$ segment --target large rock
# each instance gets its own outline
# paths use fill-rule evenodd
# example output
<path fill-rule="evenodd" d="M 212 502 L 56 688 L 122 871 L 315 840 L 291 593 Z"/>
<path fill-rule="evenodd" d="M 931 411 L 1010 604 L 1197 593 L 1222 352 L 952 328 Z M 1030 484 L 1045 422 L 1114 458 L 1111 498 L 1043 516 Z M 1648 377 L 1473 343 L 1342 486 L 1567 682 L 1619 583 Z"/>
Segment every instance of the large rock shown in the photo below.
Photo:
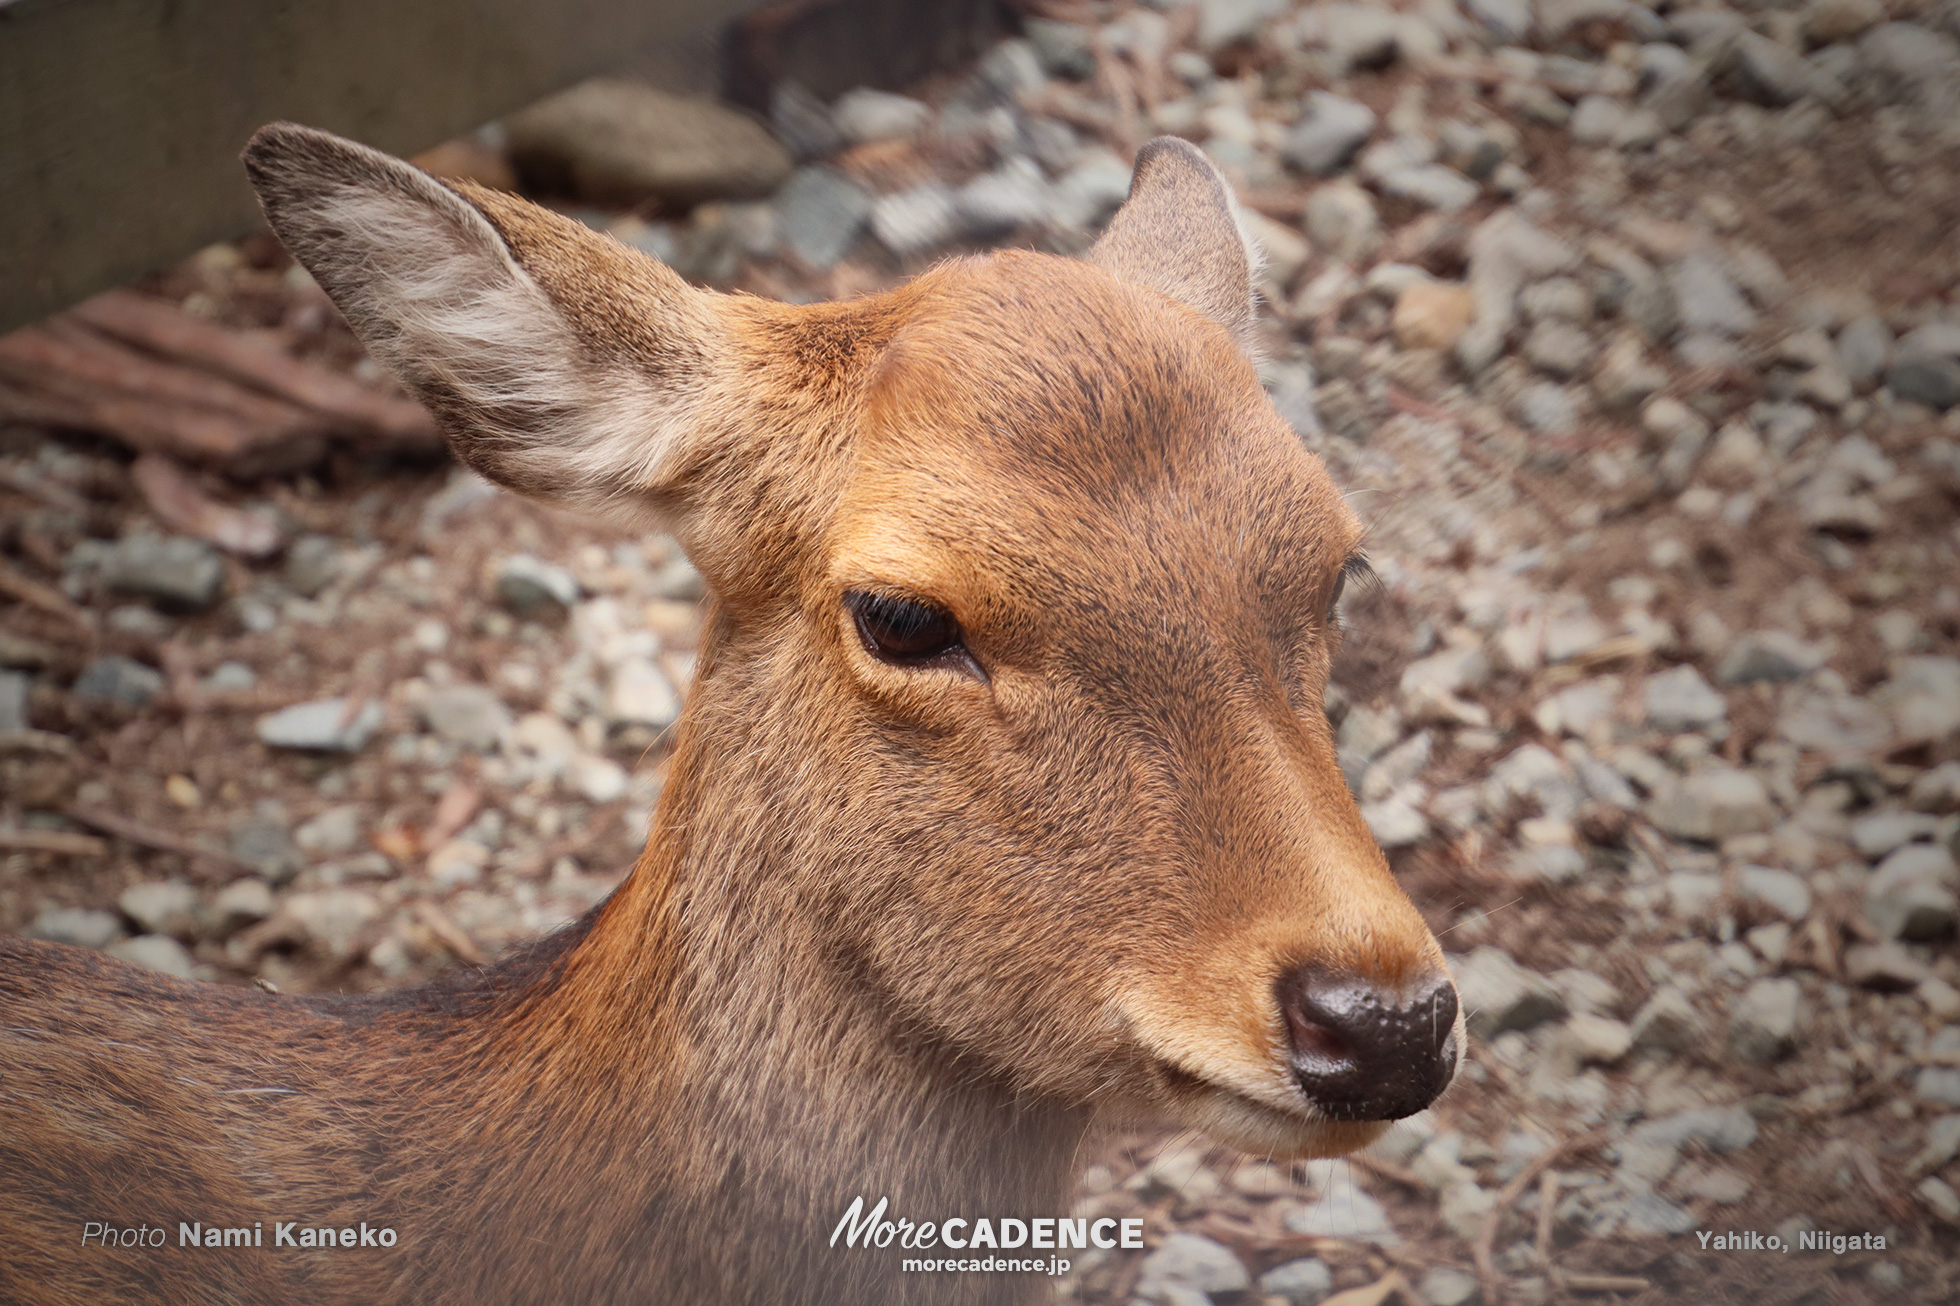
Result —
<path fill-rule="evenodd" d="M 511 159 L 529 183 L 597 202 L 633 204 L 652 199 L 676 209 L 710 200 L 760 198 L 773 192 L 791 173 L 790 155 L 761 125 L 740 112 L 708 100 L 671 95 L 638 82 L 596 78 L 521 111 L 506 121 Z"/>
<path fill-rule="evenodd" d="M 1676 837 L 1715 843 L 1734 835 L 1758 833 L 1770 829 L 1776 818 L 1776 809 L 1763 782 L 1750 772 L 1716 766 L 1689 776 L 1673 778 L 1656 793 L 1648 806 L 1648 816 L 1655 826 Z"/>
<path fill-rule="evenodd" d="M 1318 90 L 1310 96 L 1303 115 L 1289 132 L 1282 148 L 1282 155 L 1288 163 L 1312 176 L 1325 176 L 1344 168 L 1373 132 L 1376 120 L 1375 113 L 1361 103 Z"/>
<path fill-rule="evenodd" d="M 430 729 L 438 736 L 479 752 L 494 750 L 513 726 L 511 715 L 493 691 L 484 686 L 468 685 L 450 685 L 432 690 L 419 707 L 419 713 Z"/>
<path fill-rule="evenodd" d="M 1952 931 L 1960 917 L 1960 877 L 1953 856 L 1938 844 L 1913 844 L 1898 848 L 1882 862 L 1866 885 L 1866 916 L 1882 937 L 1920 941 L 1938 938 Z"/>
<path fill-rule="evenodd" d="M 1230 1249 L 1211 1239 L 1195 1233 L 1180 1232 L 1172 1234 L 1143 1260 L 1138 1289 L 1147 1293 L 1146 1285 L 1166 1284 L 1190 1288 L 1207 1295 L 1242 1292 L 1251 1286 L 1251 1280 L 1244 1266 Z"/>
<path fill-rule="evenodd" d="M 1258 1281 L 1259 1292 L 1269 1299 L 1277 1298 L 1292 1306 L 1316 1306 L 1333 1291 L 1332 1271 L 1320 1260 L 1309 1257 L 1286 1262 L 1266 1272 Z"/>
<path fill-rule="evenodd" d="M 200 540 L 180 536 L 162 537 L 140 535 L 122 539 L 101 560 L 100 580 L 109 591 L 145 597 L 164 610 L 181 613 L 197 613 L 211 608 L 223 594 L 226 569 L 216 549 Z"/>
<path fill-rule="evenodd" d="M 256 732 L 260 740 L 268 746 L 321 752 L 359 752 L 382 724 L 383 712 L 379 703 L 369 699 L 350 711 L 348 699 L 337 697 L 295 705 L 261 717 L 257 723 Z"/>

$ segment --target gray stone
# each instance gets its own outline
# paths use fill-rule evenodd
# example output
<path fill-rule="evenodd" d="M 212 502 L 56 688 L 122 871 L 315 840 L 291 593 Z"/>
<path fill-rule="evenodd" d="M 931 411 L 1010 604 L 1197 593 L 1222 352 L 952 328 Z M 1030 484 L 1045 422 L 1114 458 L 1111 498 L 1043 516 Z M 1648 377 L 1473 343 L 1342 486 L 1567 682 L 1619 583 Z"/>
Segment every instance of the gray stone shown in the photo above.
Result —
<path fill-rule="evenodd" d="M 1585 331 L 1570 322 L 1547 318 L 1537 322 L 1523 344 L 1523 356 L 1532 365 L 1562 380 L 1569 379 L 1587 370 L 1593 361 L 1595 349 L 1592 339 Z"/>
<path fill-rule="evenodd" d="M 118 898 L 118 908 L 139 927 L 142 933 L 190 937 L 196 932 L 198 896 L 192 885 L 182 881 L 150 881 L 129 886 Z"/>
<path fill-rule="evenodd" d="M 681 701 L 670 680 L 651 660 L 634 657 L 621 663 L 613 669 L 608 688 L 607 715 L 610 723 L 621 726 L 634 725 L 663 729 L 677 721 L 681 708 Z"/>
<path fill-rule="evenodd" d="M 1503 45 L 1520 45 L 1533 28 L 1535 20 L 1531 0 L 1465 0 L 1465 8 L 1469 15 L 1488 29 Z"/>
<path fill-rule="evenodd" d="M 287 549 L 284 568 L 286 586 L 303 598 L 315 598 L 340 575 L 340 554 L 337 544 L 330 536 L 309 533 L 298 538 Z"/>
<path fill-rule="evenodd" d="M 1360 812 L 1377 842 L 1385 851 L 1419 844 L 1428 836 L 1430 827 L 1427 818 L 1414 806 L 1400 797 L 1392 797 L 1387 799 L 1364 803 Z"/>
<path fill-rule="evenodd" d="M 246 664 L 231 659 L 221 663 L 201 681 L 202 689 L 216 693 L 223 693 L 249 691 L 257 686 L 257 673 Z"/>
<path fill-rule="evenodd" d="M 1692 775 L 1669 779 L 1648 803 L 1648 819 L 1658 828 L 1675 837 L 1715 843 L 1734 835 L 1758 833 L 1772 828 L 1778 812 L 1763 782 L 1751 772 L 1723 767 L 1712 767 Z"/>
<path fill-rule="evenodd" d="M 108 954 L 128 963 L 187 980 L 196 978 L 194 958 L 176 939 L 154 934 L 146 934 L 112 943 L 106 949 Z"/>
<path fill-rule="evenodd" d="M 1363 265 L 1375 255 L 1382 241 L 1382 229 L 1374 199 L 1366 190 L 1351 181 L 1341 180 L 1316 187 L 1307 199 L 1304 215 L 1305 230 L 1313 245 L 1334 259 L 1351 266 Z"/>
<path fill-rule="evenodd" d="M 976 176 L 954 194 L 954 205 L 959 219 L 970 233 L 981 236 L 992 236 L 1047 221 L 1050 209 L 1047 184 L 1038 165 L 1024 156 L 1013 156 L 993 171 Z"/>
<path fill-rule="evenodd" d="M 229 835 L 229 847 L 233 855 L 258 868 L 261 874 L 274 883 L 284 883 L 297 870 L 298 862 L 290 828 L 282 808 L 275 800 L 262 803 L 232 826 Z"/>
<path fill-rule="evenodd" d="M 504 607 L 519 617 L 562 616 L 579 600 L 581 588 L 569 570 L 527 554 L 517 554 L 507 558 L 499 565 L 495 583 L 496 595 Z"/>
<path fill-rule="evenodd" d="M 1286 1228 L 1299 1234 L 1394 1246 L 1402 1239 L 1393 1229 L 1383 1208 L 1364 1189 L 1345 1183 L 1338 1192 L 1325 1192 L 1313 1203 L 1288 1211 L 1282 1220 Z"/>
<path fill-rule="evenodd" d="M 1629 1140 L 1643 1145 L 1678 1148 L 1692 1142 L 1718 1153 L 1732 1152 L 1748 1147 L 1756 1141 L 1759 1131 L 1755 1118 L 1742 1106 L 1711 1107 L 1694 1108 L 1643 1122 L 1633 1127 L 1628 1134 Z"/>
<path fill-rule="evenodd" d="M 1085 231 L 1102 225 L 1127 196 L 1132 174 L 1131 165 L 1108 150 L 1094 150 L 1056 181 L 1053 190 L 1055 222 L 1065 228 Z"/>
<path fill-rule="evenodd" d="M 1646 721 L 1651 728 L 1671 733 L 1707 729 L 1727 720 L 1727 700 L 1706 681 L 1694 666 L 1683 664 L 1648 679 L 1645 688 Z"/>
<path fill-rule="evenodd" d="M 1817 72 L 1794 50 L 1746 29 L 1736 34 L 1727 66 L 1727 81 L 1736 94 L 1754 103 L 1771 108 L 1781 108 L 1821 89 Z"/>
<path fill-rule="evenodd" d="M 1395 14 L 1372 5 L 1337 3 L 1321 7 L 1321 39 L 1327 48 L 1345 68 L 1362 70 L 1380 68 L 1395 60 L 1400 52 L 1401 26 Z"/>
<path fill-rule="evenodd" d="M 271 888 L 264 879 L 249 877 L 234 882 L 218 893 L 212 901 L 212 912 L 218 929 L 226 935 L 270 917 L 276 908 Z"/>
<path fill-rule="evenodd" d="M 1907 802 L 1917 812 L 1939 814 L 1960 811 L 1960 761 L 1949 761 L 1922 773 L 1914 780 L 1908 792 Z"/>
<path fill-rule="evenodd" d="M 1732 1013 L 1728 1037 L 1729 1049 L 1746 1061 L 1766 1063 L 1783 1059 L 1795 1054 L 1801 1009 L 1801 991 L 1796 980 L 1788 978 L 1767 978 L 1754 981 L 1745 992 Z"/>
<path fill-rule="evenodd" d="M 1933 974 L 1929 966 L 1912 956 L 1900 943 L 1889 941 L 1878 944 L 1855 944 L 1846 948 L 1844 954 L 1844 973 L 1853 984 L 1888 992 L 1902 992 L 1915 988 Z"/>
<path fill-rule="evenodd" d="M 1286 0 L 1199 0 L 1199 21 L 1196 35 L 1199 48 L 1208 53 L 1218 50 L 1253 36 L 1263 22 L 1287 10 Z"/>
<path fill-rule="evenodd" d="M 1921 941 L 1939 938 L 1952 931 L 1960 917 L 1960 900 L 1955 891 L 1960 882 L 1952 854 L 1937 844 L 1909 844 L 1893 852 L 1876 870 L 1866 885 L 1866 916 L 1882 937 Z"/>
<path fill-rule="evenodd" d="M 1960 729 L 1960 658 L 1940 656 L 1909 656 L 1895 660 L 1891 678 L 1872 693 L 1871 700 L 1891 714 L 1902 737 L 1937 738 Z"/>
<path fill-rule="evenodd" d="M 1054 76 L 1074 79 L 1087 78 L 1095 70 L 1094 31 L 1085 25 L 1042 18 L 1030 17 L 1023 20 L 1022 27 L 1047 72 Z"/>
<path fill-rule="evenodd" d="M 1566 1001 L 1544 976 L 1521 968 L 1508 954 L 1487 944 L 1464 957 L 1452 959 L 1452 968 L 1459 995 L 1472 1035 L 1487 1040 L 1509 1030 L 1526 1030 L 1565 1015 Z"/>
<path fill-rule="evenodd" d="M 930 181 L 906 190 L 881 196 L 873 202 L 870 220 L 873 233 L 893 252 L 902 255 L 923 253 L 941 246 L 958 232 L 960 223 L 953 193 L 942 183 Z"/>
<path fill-rule="evenodd" d="M 1865 314 L 1848 323 L 1839 333 L 1836 343 L 1837 360 L 1840 370 L 1855 391 L 1863 393 L 1875 387 L 1885 372 L 1892 354 L 1893 336 L 1883 320 L 1873 314 Z"/>
<path fill-rule="evenodd" d="M 1316 1306 L 1333 1291 L 1332 1271 L 1322 1261 L 1309 1257 L 1286 1262 L 1268 1271 L 1259 1278 L 1258 1287 L 1261 1294 L 1269 1298 L 1277 1297 L 1290 1306 Z"/>
<path fill-rule="evenodd" d="M 1282 147 L 1282 156 L 1288 163 L 1312 176 L 1325 176 L 1344 168 L 1373 132 L 1376 121 L 1374 112 L 1361 103 L 1323 91 L 1315 91 L 1309 97 L 1302 116 L 1289 132 Z"/>
<path fill-rule="evenodd" d="M 198 613 L 210 609 L 224 593 L 225 570 L 222 558 L 215 548 L 200 540 L 180 536 L 162 537 L 138 535 L 118 541 L 102 559 L 98 577 L 109 591 L 148 598 L 163 610 L 182 613 Z"/>
<path fill-rule="evenodd" d="M 479 752 L 487 752 L 496 748 L 511 728 L 513 718 L 494 692 L 483 686 L 451 685 L 431 690 L 419 706 L 419 714 L 431 731 L 443 738 Z"/>
<path fill-rule="evenodd" d="M 124 934 L 123 922 L 115 913 L 99 910 L 63 907 L 49 907 L 41 910 L 22 932 L 28 937 L 94 949 L 104 948 Z"/>
<path fill-rule="evenodd" d="M 282 906 L 282 913 L 290 918 L 304 938 L 319 952 L 330 959 L 344 960 L 355 955 L 366 941 L 368 927 L 381 913 L 381 904 L 370 894 L 357 890 L 341 888 L 289 894 Z"/>
<path fill-rule="evenodd" d="M 1183 1285 L 1159 1281 L 1141 1282 L 1137 1285 L 1135 1301 L 1146 1306 L 1213 1306 L 1212 1300 L 1207 1294 Z"/>
<path fill-rule="evenodd" d="M 1723 892 L 1723 881 L 1716 875 L 1681 871 L 1670 873 L 1664 881 L 1670 907 L 1676 916 L 1685 920 L 1699 920 L 1712 908 Z"/>
<path fill-rule="evenodd" d="M 166 679 L 156 670 L 121 655 L 107 655 L 93 660 L 84 669 L 72 688 L 77 698 L 132 709 L 141 707 L 166 689 Z"/>
<path fill-rule="evenodd" d="M 1613 143 L 1624 126 L 1627 111 L 1620 101 L 1610 96 L 1594 94 L 1583 97 L 1577 104 L 1566 128 L 1577 143 L 1585 145 L 1601 145 Z"/>
<path fill-rule="evenodd" d="M 1182 1285 L 1208 1295 L 1242 1292 L 1251 1286 L 1251 1279 L 1243 1265 L 1232 1251 L 1214 1240 L 1195 1233 L 1175 1232 L 1143 1259 L 1139 1283 Z"/>
<path fill-rule="evenodd" d="M 1852 844 L 1865 858 L 1880 858 L 1910 843 L 1934 838 L 1939 824 L 1936 818 L 1924 812 L 1879 811 L 1852 821 L 1849 833 Z"/>
<path fill-rule="evenodd" d="M 1683 1234 L 1697 1227 L 1698 1220 L 1690 1210 L 1650 1192 L 1643 1192 L 1606 1200 L 1595 1206 L 1586 1221 L 1588 1230 L 1596 1236 L 1641 1237 L 1657 1237 Z"/>
<path fill-rule="evenodd" d="M 1797 679 L 1817 669 L 1825 662 L 1822 650 L 1783 630 L 1747 631 L 1736 639 L 1723 659 L 1716 677 L 1718 685 L 1739 685 L 1761 682 L 1780 683 Z"/>
<path fill-rule="evenodd" d="M 300 850 L 317 856 L 336 857 L 352 852 L 359 845 L 362 826 L 362 813 L 359 805 L 347 804 L 327 809 L 298 827 L 293 833 L 293 843 Z"/>
<path fill-rule="evenodd" d="M 814 269 L 825 270 L 835 265 L 856 241 L 869 218 L 874 203 L 871 195 L 845 174 L 828 166 L 810 165 L 796 171 L 775 198 L 783 241 L 792 253 Z"/>
<path fill-rule="evenodd" d="M 1577 817 L 1580 801 L 1579 791 L 1558 756 L 1539 744 L 1527 744 L 1515 750 L 1491 768 L 1481 790 L 1482 805 L 1486 811 L 1501 812 L 1513 799 L 1536 805 L 1541 814 L 1550 818 L 1569 821 Z"/>
<path fill-rule="evenodd" d="M 639 82 L 603 77 L 585 82 L 530 106 L 505 120 L 510 158 L 520 173 L 534 185 L 570 193 L 594 203 L 636 204 L 652 198 L 681 209 L 710 200 L 759 198 L 773 192 L 791 172 L 789 153 L 761 124 L 740 112 L 706 99 L 673 95 Z"/>
<path fill-rule="evenodd" d="M 1417 1290 L 1429 1306 L 1468 1306 L 1479 1299 L 1480 1285 L 1475 1275 L 1454 1267 L 1438 1266 L 1427 1271 L 1418 1282 Z"/>
<path fill-rule="evenodd" d="M 1531 431 L 1544 436 L 1563 436 L 1577 428 L 1579 418 L 1578 402 L 1567 388 L 1548 382 L 1538 382 L 1525 387 L 1516 398 L 1515 405 L 1519 420 Z"/>
<path fill-rule="evenodd" d="M 1727 338 L 1746 334 L 1755 325 L 1756 315 L 1719 260 L 1706 251 L 1698 250 L 1689 253 L 1670 267 L 1668 277 L 1684 329 L 1691 334 L 1704 333 Z"/>
<path fill-rule="evenodd" d="M 0 671 L 0 734 L 22 731 L 29 728 L 28 707 L 28 696 L 32 678 L 24 672 L 10 671 Z"/>
<path fill-rule="evenodd" d="M 1811 0 L 1803 9 L 1803 28 L 1805 36 L 1814 44 L 1823 45 L 1852 40 L 1871 28 L 1887 20 L 1886 10 L 1880 0 Z"/>
<path fill-rule="evenodd" d="M 1920 404 L 1938 411 L 1944 411 L 1960 404 L 1960 359 L 1948 357 L 1902 357 L 1892 365 L 1887 378 L 1887 387 L 1896 399 Z"/>
<path fill-rule="evenodd" d="M 982 58 L 975 71 L 975 79 L 990 91 L 1002 104 L 1015 105 L 1022 95 L 1038 91 L 1047 83 L 1047 77 L 1040 54 L 1031 40 L 1012 38 L 997 43 Z"/>
<path fill-rule="evenodd" d="M 889 139 L 908 139 L 917 135 L 930 120 L 932 111 L 929 105 L 916 99 L 871 88 L 859 87 L 840 96 L 831 108 L 832 120 L 847 140 L 856 144 Z"/>
<path fill-rule="evenodd" d="M 1960 1106 L 1960 1069 L 1928 1066 L 1920 1069 L 1915 1079 L 1914 1093 L 1920 1100 L 1943 1106 Z"/>
<path fill-rule="evenodd" d="M 350 702 L 342 696 L 295 705 L 261 717 L 256 724 L 256 736 L 268 746 L 321 752 L 357 752 L 364 748 L 382 723 L 383 713 L 380 703 L 368 698 L 350 712 Z"/>
<path fill-rule="evenodd" d="M 778 81 L 771 94 L 770 120 L 774 133 L 798 164 L 831 155 L 844 145 L 843 137 L 832 120 L 827 106 L 804 86 L 790 79 Z"/>
<path fill-rule="evenodd" d="M 1809 886 L 1802 878 L 1787 870 L 1755 865 L 1744 865 L 1736 872 L 1737 885 L 1743 899 L 1761 902 L 1789 921 L 1799 922 L 1807 916 L 1813 903 Z"/>
<path fill-rule="evenodd" d="M 1389 169 L 1375 180 L 1383 194 L 1447 213 L 1459 212 L 1475 203 L 1480 193 L 1478 184 L 1443 164 L 1429 163 Z"/>
<path fill-rule="evenodd" d="M 1868 752 L 1883 746 L 1892 736 L 1892 727 L 1885 714 L 1864 700 L 1821 688 L 1807 693 L 1802 685 L 1785 694 L 1778 717 L 1778 729 L 1785 739 L 1804 748 L 1832 754 L 1852 754 Z"/>
<path fill-rule="evenodd" d="M 1675 987 L 1658 989 L 1635 1015 L 1631 1023 L 1632 1039 L 1631 1047 L 1634 1052 L 1650 1051 L 1662 1053 L 1674 1053 L 1691 1047 L 1701 1039 L 1704 1027 L 1700 1016 L 1685 993 Z"/>

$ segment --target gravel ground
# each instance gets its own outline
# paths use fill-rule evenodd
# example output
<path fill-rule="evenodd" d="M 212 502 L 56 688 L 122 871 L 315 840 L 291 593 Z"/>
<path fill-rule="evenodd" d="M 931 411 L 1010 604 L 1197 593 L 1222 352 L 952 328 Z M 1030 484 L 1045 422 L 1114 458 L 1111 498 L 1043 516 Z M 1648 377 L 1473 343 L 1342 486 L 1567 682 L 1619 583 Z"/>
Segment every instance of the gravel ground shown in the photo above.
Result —
<path fill-rule="evenodd" d="M 1080 1212 L 1144 1217 L 1149 1250 L 1082 1256 L 1063 1300 L 1164 1305 L 1478 1301 L 1947 1302 L 1960 1292 L 1960 656 L 1960 5 L 1872 0 L 1655 9 L 1625 0 L 1429 0 L 1403 6 L 1202 0 L 1195 4 L 1051 4 L 971 70 L 898 95 L 856 90 L 827 105 L 785 88 L 761 157 L 728 161 L 746 187 L 791 169 L 771 197 L 672 210 L 561 206 L 706 282 L 804 301 L 878 288 L 949 253 L 1003 243 L 1080 250 L 1124 194 L 1127 147 L 1160 130 L 1197 139 L 1235 180 L 1265 254 L 1262 367 L 1276 401 L 1369 519 L 1379 587 L 1347 600 L 1349 638 L 1332 701 L 1345 768 L 1390 859 L 1451 953 L 1476 1040 L 1462 1077 L 1442 1101 L 1356 1160 L 1278 1165 L 1155 1133 L 1109 1138 L 1083 1178 Z M 280 560 L 248 564 L 149 522 L 112 447 L 16 427 L 0 432 L 0 540 L 9 567 L 73 603 L 0 602 L 0 822 L 56 849 L 0 852 L 0 928 L 79 943 L 178 974 L 291 989 L 383 990 L 491 957 L 602 899 L 637 851 L 695 654 L 700 582 L 668 540 L 632 538 L 521 502 L 458 470 L 336 458 L 308 476 L 224 491 L 275 512 L 295 536 Z M 272 330 L 296 352 L 372 373 L 316 288 L 262 236 L 210 250 L 146 287 L 219 320 Z M 601 169 L 547 122 L 524 129 L 525 158 L 567 178 Z M 1719 1250 L 1728 1231 L 1825 1244 L 1784 1253 Z M 460 153 L 481 171 L 507 138 L 492 130 Z"/>

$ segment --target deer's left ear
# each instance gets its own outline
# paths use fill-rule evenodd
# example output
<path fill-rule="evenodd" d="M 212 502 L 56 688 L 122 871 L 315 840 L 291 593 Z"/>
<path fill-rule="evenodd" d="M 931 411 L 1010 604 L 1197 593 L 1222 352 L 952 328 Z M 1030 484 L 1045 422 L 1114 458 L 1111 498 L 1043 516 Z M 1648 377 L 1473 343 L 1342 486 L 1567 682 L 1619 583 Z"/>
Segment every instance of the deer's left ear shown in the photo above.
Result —
<path fill-rule="evenodd" d="M 1138 152 L 1129 196 L 1085 258 L 1117 275 L 1148 287 L 1200 311 L 1227 328 L 1249 353 L 1254 337 L 1253 275 L 1260 259 L 1242 224 L 1231 186 L 1199 149 L 1178 137 L 1158 137 Z"/>

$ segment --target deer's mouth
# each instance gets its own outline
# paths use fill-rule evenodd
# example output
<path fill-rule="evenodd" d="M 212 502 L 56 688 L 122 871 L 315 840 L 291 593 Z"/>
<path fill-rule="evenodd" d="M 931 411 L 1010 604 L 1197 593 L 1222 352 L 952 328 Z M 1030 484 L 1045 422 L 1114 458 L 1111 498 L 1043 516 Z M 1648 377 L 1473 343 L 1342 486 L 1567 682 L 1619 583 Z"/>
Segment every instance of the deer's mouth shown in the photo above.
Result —
<path fill-rule="evenodd" d="M 1290 1159 L 1339 1156 L 1368 1145 L 1388 1129 L 1393 1120 L 1338 1120 L 1320 1112 L 1306 1095 L 1295 1089 L 1286 1094 L 1297 1105 L 1284 1108 L 1164 1060 L 1157 1065 L 1167 1097 L 1180 1122 L 1246 1152 Z"/>

